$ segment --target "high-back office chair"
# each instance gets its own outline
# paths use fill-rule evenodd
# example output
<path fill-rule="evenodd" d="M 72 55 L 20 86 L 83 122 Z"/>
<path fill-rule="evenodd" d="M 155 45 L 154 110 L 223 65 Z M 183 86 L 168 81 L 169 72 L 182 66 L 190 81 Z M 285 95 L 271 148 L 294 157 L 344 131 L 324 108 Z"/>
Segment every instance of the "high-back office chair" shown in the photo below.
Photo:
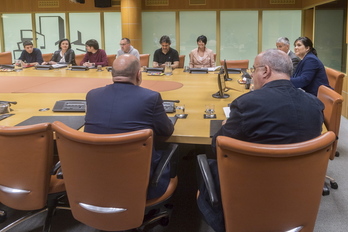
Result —
<path fill-rule="evenodd" d="M 0 202 L 5 205 L 13 209 L 30 211 L 44 209 L 36 213 L 48 210 L 42 208 L 49 206 L 44 228 L 43 231 L 49 231 L 51 218 L 55 209 L 57 198 L 64 194 L 65 188 L 63 180 L 58 180 L 55 176 L 51 176 L 51 171 L 53 167 L 53 133 L 50 124 L 46 123 L 27 126 L 6 127 L 0 126 Z M 16 226 L 20 223 L 28 219 L 30 215 L 24 217 L 4 228 L 0 231 L 5 231 Z"/>
<path fill-rule="evenodd" d="M 12 53 L 10 52 L 1 52 L 0 55 L 0 66 L 1 64 L 5 64 L 9 65 L 12 64 Z"/>
<path fill-rule="evenodd" d="M 140 66 L 142 67 L 147 66 L 145 67 L 149 67 L 149 64 L 150 54 L 141 54 L 139 55 L 140 57 Z"/>
<path fill-rule="evenodd" d="M 53 53 L 45 53 L 47 54 L 42 54 L 43 61 L 45 62 L 49 62 L 51 59 L 53 55 Z"/>
<path fill-rule="evenodd" d="M 77 66 L 80 66 L 80 62 L 82 61 L 85 55 L 86 54 L 78 54 L 76 55 L 75 56 L 75 61 Z"/>
<path fill-rule="evenodd" d="M 185 60 L 185 55 L 179 55 L 179 64 L 178 68 L 184 68 Z"/>
<path fill-rule="evenodd" d="M 249 67 L 249 60 L 226 60 L 227 66 L 227 68 L 235 68 L 248 69 Z M 222 66 L 224 65 L 224 60 L 220 60 L 221 67 Z"/>
<path fill-rule="evenodd" d="M 336 139 L 334 143 L 333 142 L 333 147 L 332 151 L 330 155 L 330 160 L 334 160 L 335 156 L 339 156 L 339 152 L 336 150 L 337 148 L 338 139 L 340 126 L 342 107 L 343 97 L 335 91 L 323 85 L 319 87 L 317 97 L 323 102 L 325 106 L 324 113 L 324 123 L 327 130 L 332 131 L 336 134 Z M 337 189 L 338 185 L 336 181 L 331 177 L 327 176 L 330 182 L 330 186 L 335 189 Z M 329 195 L 329 188 L 324 186 L 323 195 Z"/>
<path fill-rule="evenodd" d="M 217 137 L 217 156 L 218 170 L 221 188 L 221 194 L 226 230 L 227 232 L 252 231 L 285 231 L 296 228 L 302 228 L 302 232 L 313 231 L 320 203 L 323 184 L 330 154 L 332 150 L 332 144 L 335 140 L 335 134 L 330 131 L 311 140 L 299 143 L 279 145 L 271 145 L 250 143 L 223 136 Z M 204 155 L 199 155 L 198 160 L 204 176 L 211 176 L 210 171 Z M 213 195 L 214 191 L 210 191 L 212 200 L 218 198 Z M 214 185 L 207 177 L 204 182 Z"/>
<path fill-rule="evenodd" d="M 335 70 L 331 68 L 325 67 L 326 72 L 329 82 L 330 85 L 337 93 L 342 94 L 342 91 L 345 74 Z"/>
<path fill-rule="evenodd" d="M 107 55 L 107 57 L 108 65 L 106 66 L 112 66 L 114 61 L 116 58 L 116 54 L 111 54 Z"/>
<path fill-rule="evenodd" d="M 143 224 L 144 212 L 152 208 L 161 205 L 168 200 L 175 190 L 177 183 L 177 178 L 172 178 L 165 194 L 157 199 L 146 201 L 146 194 L 149 181 L 150 165 L 153 143 L 153 135 L 152 130 L 146 129 L 127 133 L 115 134 L 94 134 L 77 131 L 60 122 L 53 122 L 53 128 L 56 133 L 57 146 L 68 197 L 73 216 L 77 220 L 94 228 L 102 230 L 113 231 L 125 230 L 147 225 L 146 223 L 154 222 L 163 218 L 166 222 L 169 215 L 165 212 L 155 213 L 149 220 Z M 174 146 L 164 163 L 158 164 L 161 167 L 166 164 L 175 150 L 176 146 Z M 158 178 L 157 171 L 162 169 L 155 170 L 154 178 Z"/>

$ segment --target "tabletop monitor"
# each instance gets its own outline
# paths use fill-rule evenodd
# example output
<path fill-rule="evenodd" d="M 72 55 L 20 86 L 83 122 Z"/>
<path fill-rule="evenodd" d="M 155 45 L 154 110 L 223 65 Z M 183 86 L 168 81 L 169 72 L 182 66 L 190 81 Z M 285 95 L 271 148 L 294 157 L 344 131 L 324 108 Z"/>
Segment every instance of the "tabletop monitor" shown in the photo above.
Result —
<path fill-rule="evenodd" d="M 217 79 L 218 87 L 219 91 L 217 93 L 213 94 L 212 93 L 212 97 L 217 98 L 226 98 L 231 97 L 229 96 L 231 95 L 223 93 L 227 90 L 225 89 L 227 89 L 225 83 L 225 76 L 223 74 L 223 70 L 221 70 L 218 74 Z"/>
<path fill-rule="evenodd" d="M 224 59 L 224 65 L 223 69 L 224 73 L 224 79 L 225 81 L 229 81 L 232 80 L 229 76 L 229 72 L 228 72 L 226 59 Z"/>

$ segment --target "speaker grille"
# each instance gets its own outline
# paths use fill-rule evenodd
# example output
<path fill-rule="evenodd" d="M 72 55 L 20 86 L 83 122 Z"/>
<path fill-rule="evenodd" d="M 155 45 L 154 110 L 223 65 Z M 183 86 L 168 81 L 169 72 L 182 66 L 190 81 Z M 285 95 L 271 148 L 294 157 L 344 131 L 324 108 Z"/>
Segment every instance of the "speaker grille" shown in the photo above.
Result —
<path fill-rule="evenodd" d="M 190 0 L 189 3 L 189 5 L 206 5 L 206 0 Z"/>
<path fill-rule="evenodd" d="M 169 0 L 146 0 L 145 3 L 146 6 L 168 6 L 169 4 Z"/>
<path fill-rule="evenodd" d="M 38 1 L 38 8 L 58 8 L 59 6 L 59 1 L 57 0 L 47 0 L 45 1 Z"/>
<path fill-rule="evenodd" d="M 270 4 L 295 4 L 295 0 L 270 0 Z"/>

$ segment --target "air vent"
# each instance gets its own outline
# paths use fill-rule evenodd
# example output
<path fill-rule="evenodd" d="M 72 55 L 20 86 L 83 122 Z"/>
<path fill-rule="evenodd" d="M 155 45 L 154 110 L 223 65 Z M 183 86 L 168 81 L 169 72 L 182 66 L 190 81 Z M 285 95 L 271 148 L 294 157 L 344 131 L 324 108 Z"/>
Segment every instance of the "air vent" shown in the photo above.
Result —
<path fill-rule="evenodd" d="M 270 0 L 270 4 L 295 4 L 295 0 Z"/>
<path fill-rule="evenodd" d="M 38 1 L 38 8 L 58 8 L 59 6 L 59 1 L 55 0 L 50 1 L 48 0 L 46 1 Z"/>
<path fill-rule="evenodd" d="M 169 4 L 169 0 L 146 0 L 145 3 L 146 6 L 168 6 Z"/>
<path fill-rule="evenodd" d="M 190 0 L 189 3 L 189 5 L 206 5 L 206 0 Z"/>

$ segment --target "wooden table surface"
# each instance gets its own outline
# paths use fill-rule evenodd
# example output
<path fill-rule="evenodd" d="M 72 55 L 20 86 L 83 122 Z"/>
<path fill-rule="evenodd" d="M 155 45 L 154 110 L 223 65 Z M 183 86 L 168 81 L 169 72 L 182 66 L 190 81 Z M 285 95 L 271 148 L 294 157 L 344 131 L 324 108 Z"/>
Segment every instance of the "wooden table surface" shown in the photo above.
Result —
<path fill-rule="evenodd" d="M 217 76 L 213 71 L 206 74 L 190 74 L 185 72 L 181 69 L 175 69 L 172 76 L 150 76 L 143 72 L 143 80 L 174 81 L 184 84 L 181 88 L 173 90 L 160 92 L 164 100 L 180 100 L 180 104 L 185 104 L 185 110 L 188 115 L 187 119 L 178 119 L 175 126 L 175 131 L 168 141 L 170 142 L 196 144 L 211 144 L 210 131 L 210 119 L 204 119 L 205 104 L 214 104 L 217 118 L 219 120 L 226 119 L 222 109 L 243 93 L 248 92 L 243 85 L 238 84 L 237 80 L 241 77 L 241 74 L 229 74 L 234 80 L 226 82 L 226 86 L 236 89 L 225 92 L 231 96 L 225 99 L 216 99 L 211 96 L 218 91 Z M 0 101 L 17 101 L 17 104 L 11 106 L 14 115 L 4 120 L 0 121 L 0 125 L 13 126 L 32 116 L 69 115 L 84 115 L 84 113 L 56 113 L 51 110 L 57 100 L 74 99 L 85 99 L 86 93 L 61 93 L 0 93 Z M 48 77 L 91 78 L 109 78 L 111 81 L 111 73 L 106 71 L 98 72 L 94 69 L 86 71 L 71 71 L 64 68 L 52 70 L 36 70 L 32 67 L 19 72 L 0 72 L 0 84 L 2 79 L 10 78 L 14 76 L 24 76 L 28 78 L 41 76 Z M 47 111 L 38 111 L 42 108 L 51 108 Z M 169 113 L 168 116 L 174 116 L 176 113 Z"/>

